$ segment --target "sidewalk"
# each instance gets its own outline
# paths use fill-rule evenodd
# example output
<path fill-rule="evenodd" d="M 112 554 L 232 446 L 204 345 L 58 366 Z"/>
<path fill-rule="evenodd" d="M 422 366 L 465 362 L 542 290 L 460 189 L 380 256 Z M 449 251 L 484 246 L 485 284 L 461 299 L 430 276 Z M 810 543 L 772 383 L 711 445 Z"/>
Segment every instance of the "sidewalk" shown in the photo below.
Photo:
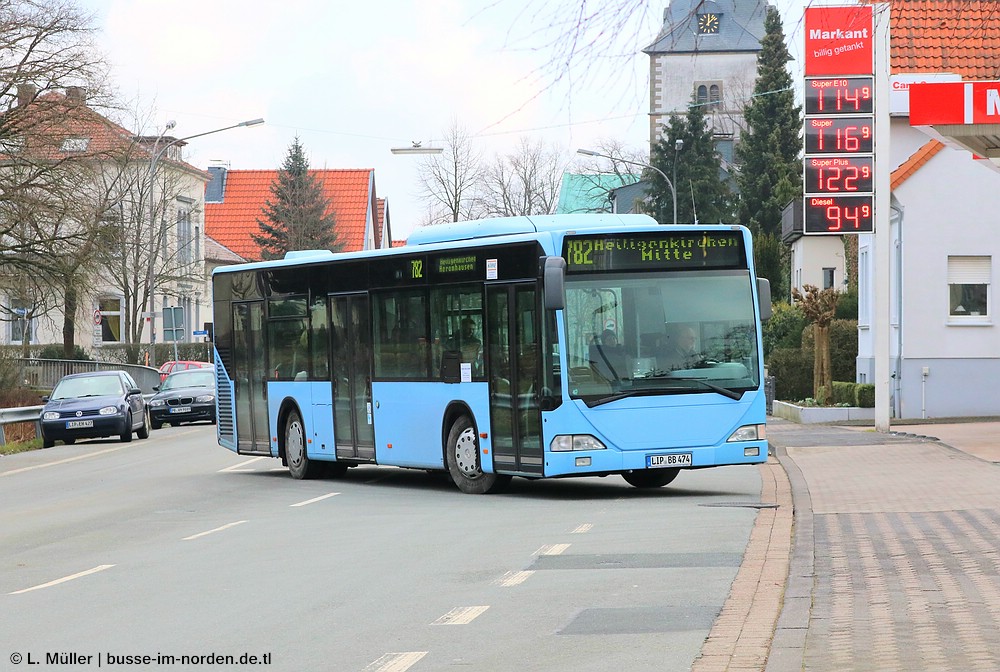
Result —
<path fill-rule="evenodd" d="M 741 567 L 726 604 L 692 669 L 697 672 L 792 672 L 1000 670 L 1000 422 L 898 425 L 888 434 L 875 433 L 871 428 L 801 425 L 769 417 L 768 437 L 775 454 L 761 469 L 764 482 L 761 501 L 778 505 L 760 512 Z M 762 629 L 774 635 L 762 642 Z M 789 509 L 794 509 L 794 533 Z"/>

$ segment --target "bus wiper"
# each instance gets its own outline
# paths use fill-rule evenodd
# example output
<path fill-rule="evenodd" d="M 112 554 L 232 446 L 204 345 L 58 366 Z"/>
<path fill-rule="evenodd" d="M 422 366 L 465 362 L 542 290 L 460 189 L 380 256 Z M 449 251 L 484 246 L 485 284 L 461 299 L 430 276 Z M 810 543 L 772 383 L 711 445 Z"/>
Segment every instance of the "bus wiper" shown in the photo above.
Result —
<path fill-rule="evenodd" d="M 695 382 L 722 395 L 737 401 L 741 399 L 743 395 L 743 391 L 738 392 L 733 390 L 710 383 L 701 378 L 689 377 L 662 376 L 663 379 L 673 380 Z"/>
<path fill-rule="evenodd" d="M 658 390 L 648 389 L 634 389 L 615 393 L 595 400 L 583 399 L 584 403 L 590 408 L 602 405 L 626 398 L 636 396 L 648 396 L 662 393 Z"/>

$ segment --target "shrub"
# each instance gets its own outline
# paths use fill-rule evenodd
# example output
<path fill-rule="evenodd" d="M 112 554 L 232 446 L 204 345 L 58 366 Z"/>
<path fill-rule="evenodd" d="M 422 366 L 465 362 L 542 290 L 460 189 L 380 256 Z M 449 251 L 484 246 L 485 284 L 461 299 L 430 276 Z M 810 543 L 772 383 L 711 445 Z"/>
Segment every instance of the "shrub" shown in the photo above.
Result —
<path fill-rule="evenodd" d="M 806 325 L 806 319 L 800 307 L 786 302 L 779 302 L 772 305 L 773 313 L 770 319 L 762 324 L 763 344 L 765 362 L 774 350 L 780 348 L 796 348 L 800 346 L 802 336 L 802 332 Z"/>
<path fill-rule="evenodd" d="M 813 369 L 812 354 L 807 355 L 799 348 L 779 348 L 772 351 L 769 363 L 769 374 L 775 378 L 775 398 L 781 400 L 797 400 L 812 396 L 813 378 Z"/>
<path fill-rule="evenodd" d="M 821 406 L 825 406 L 829 405 L 830 401 L 830 392 L 828 386 L 821 386 L 818 391 L 817 395 L 816 400 L 817 405 Z"/>
<path fill-rule="evenodd" d="M 845 293 L 842 293 L 838 301 L 835 313 L 835 318 L 839 319 L 857 321 L 858 315 L 858 306 L 859 302 L 857 290 L 853 289 Z"/>
<path fill-rule="evenodd" d="M 38 352 L 37 357 L 41 359 L 65 359 L 63 344 L 49 344 L 42 347 Z M 93 358 L 79 345 L 75 345 L 72 359 L 76 360 L 89 361 Z"/>
<path fill-rule="evenodd" d="M 856 383 L 850 382 L 840 382 L 834 381 L 832 384 L 832 404 L 839 405 L 853 406 L 856 399 Z"/>
<path fill-rule="evenodd" d="M 857 384 L 855 388 L 855 396 L 854 405 L 863 408 L 875 408 L 875 386 L 872 384 Z"/>
<path fill-rule="evenodd" d="M 834 319 L 830 325 L 831 372 L 833 380 L 850 381 L 856 379 L 858 345 L 857 324 L 856 320 L 846 320 Z M 801 346 L 812 363 L 814 348 L 813 344 L 814 340 L 813 330 L 810 324 L 802 333 Z"/>

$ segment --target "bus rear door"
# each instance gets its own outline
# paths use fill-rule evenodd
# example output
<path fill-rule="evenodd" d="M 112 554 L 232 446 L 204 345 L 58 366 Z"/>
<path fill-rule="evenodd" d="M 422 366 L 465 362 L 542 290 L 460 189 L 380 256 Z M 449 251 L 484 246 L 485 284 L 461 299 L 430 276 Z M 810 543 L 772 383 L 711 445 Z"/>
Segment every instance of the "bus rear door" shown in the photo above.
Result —
<path fill-rule="evenodd" d="M 375 461 L 372 404 L 371 379 L 371 335 L 369 327 L 369 302 L 367 294 L 330 295 L 329 300 L 331 351 L 331 379 L 333 387 L 334 430 L 337 459 Z"/>
<path fill-rule="evenodd" d="M 234 383 L 234 398 L 236 409 L 236 431 L 238 440 L 237 453 L 242 454 L 270 455 L 267 400 L 266 395 L 265 348 L 263 328 L 264 305 L 262 301 L 233 303 L 233 369 L 231 376 Z"/>

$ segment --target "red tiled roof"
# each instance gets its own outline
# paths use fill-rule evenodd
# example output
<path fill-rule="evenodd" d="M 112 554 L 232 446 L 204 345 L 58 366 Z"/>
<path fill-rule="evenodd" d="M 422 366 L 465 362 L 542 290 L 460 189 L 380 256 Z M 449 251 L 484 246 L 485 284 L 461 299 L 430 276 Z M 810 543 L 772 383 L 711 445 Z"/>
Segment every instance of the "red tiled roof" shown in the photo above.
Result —
<path fill-rule="evenodd" d="M 278 170 L 227 170 L 223 202 L 205 204 L 205 232 L 227 248 L 247 259 L 260 259 L 260 249 L 250 235 L 259 233 L 258 219 L 265 218 L 262 211 L 266 202 L 274 199 L 269 187 L 278 177 Z M 309 171 L 322 183 L 324 196 L 330 203 L 330 211 L 334 214 L 336 231 L 345 251 L 365 250 L 367 225 L 373 217 L 373 169 L 328 169 Z"/>
<path fill-rule="evenodd" d="M 154 142 L 161 149 L 176 139 L 170 136 L 138 136 L 89 107 L 84 99 L 75 99 L 56 91 L 49 91 L 39 95 L 28 103 L 13 108 L 4 115 L 9 135 L 23 138 L 26 145 L 19 151 L 37 160 L 62 160 L 72 157 L 119 160 L 123 159 L 148 161 L 153 155 Z M 202 176 L 207 181 L 210 175 L 190 164 L 163 155 L 161 166 L 168 162 Z M 85 141 L 85 145 L 67 149 L 63 142 L 74 139 Z M 173 146 L 182 148 L 185 142 L 174 142 Z"/>
<path fill-rule="evenodd" d="M 944 148 L 944 144 L 934 138 L 920 148 L 903 163 L 891 173 L 890 178 L 891 182 L 890 187 L 894 190 L 915 173 L 935 155 Z"/>
<path fill-rule="evenodd" d="M 381 245 L 385 223 L 385 218 L 386 202 L 384 198 L 377 198 L 377 211 L 375 237 L 377 247 Z"/>
<path fill-rule="evenodd" d="M 393 248 L 404 247 L 406 244 L 406 240 L 392 240 L 391 243 L 391 247 Z"/>
<path fill-rule="evenodd" d="M 1000 3 L 995 0 L 891 0 L 891 69 L 892 73 L 929 72 L 946 72 L 958 74 L 965 80 L 1000 80 Z"/>

